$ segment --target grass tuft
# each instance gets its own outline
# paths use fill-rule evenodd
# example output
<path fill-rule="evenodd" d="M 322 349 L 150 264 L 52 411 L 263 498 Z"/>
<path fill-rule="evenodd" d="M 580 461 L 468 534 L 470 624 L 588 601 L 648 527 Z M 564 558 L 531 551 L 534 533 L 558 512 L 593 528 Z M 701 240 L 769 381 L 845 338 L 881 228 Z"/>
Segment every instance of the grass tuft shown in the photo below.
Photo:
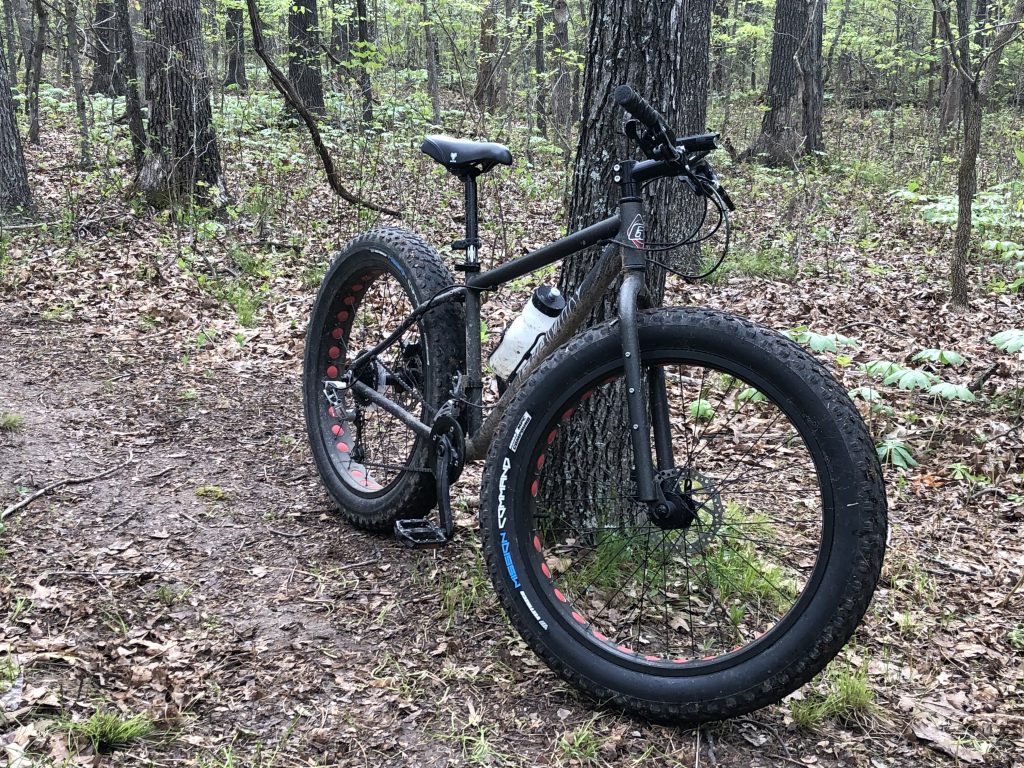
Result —
<path fill-rule="evenodd" d="M 0 432 L 13 432 L 21 429 L 24 423 L 24 417 L 19 414 L 6 411 L 0 411 Z"/>
<path fill-rule="evenodd" d="M 80 722 L 67 722 L 65 727 L 69 734 L 74 738 L 88 742 L 97 753 L 106 754 L 128 746 L 149 736 L 155 731 L 155 724 L 147 715 L 139 714 L 124 720 L 119 714 L 101 709 L 93 713 L 87 720 Z"/>

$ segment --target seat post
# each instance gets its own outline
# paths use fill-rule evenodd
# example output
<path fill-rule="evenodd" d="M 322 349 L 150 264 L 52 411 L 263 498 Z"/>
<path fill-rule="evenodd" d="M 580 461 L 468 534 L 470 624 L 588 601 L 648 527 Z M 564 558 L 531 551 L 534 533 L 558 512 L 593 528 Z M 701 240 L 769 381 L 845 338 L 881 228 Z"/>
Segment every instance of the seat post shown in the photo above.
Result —
<path fill-rule="evenodd" d="M 457 174 L 463 180 L 465 193 L 465 238 L 452 243 L 453 250 L 466 250 L 466 258 L 464 263 L 455 265 L 457 269 L 467 272 L 480 272 L 479 251 L 481 244 L 478 234 L 478 214 L 477 179 L 478 171 L 473 169 Z"/>

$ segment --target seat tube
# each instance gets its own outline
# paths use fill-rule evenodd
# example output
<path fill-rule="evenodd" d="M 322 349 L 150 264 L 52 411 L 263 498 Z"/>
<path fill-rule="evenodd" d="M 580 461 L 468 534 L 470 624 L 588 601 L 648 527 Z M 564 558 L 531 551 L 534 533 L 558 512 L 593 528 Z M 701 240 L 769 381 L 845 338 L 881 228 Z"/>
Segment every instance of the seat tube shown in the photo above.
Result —
<path fill-rule="evenodd" d="M 614 165 L 615 179 L 621 188 L 620 211 L 621 224 L 618 238 L 622 246 L 623 269 L 625 276 L 619 292 L 618 313 L 626 385 L 630 435 L 633 451 L 638 497 L 641 502 L 653 503 L 658 500 L 650 442 L 650 423 L 643 394 L 637 311 L 639 297 L 645 290 L 646 259 L 641 249 L 645 246 L 645 225 L 643 207 L 638 185 L 632 181 L 633 160 Z"/>

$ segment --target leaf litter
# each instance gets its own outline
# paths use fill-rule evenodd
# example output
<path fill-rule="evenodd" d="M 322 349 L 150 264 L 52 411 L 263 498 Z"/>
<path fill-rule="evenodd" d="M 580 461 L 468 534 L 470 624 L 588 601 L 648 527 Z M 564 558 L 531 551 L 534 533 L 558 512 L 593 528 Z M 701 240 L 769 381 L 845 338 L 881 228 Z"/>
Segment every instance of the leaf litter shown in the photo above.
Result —
<path fill-rule="evenodd" d="M 20 430 L 0 433 L 0 506 L 5 507 L 62 478 L 94 476 L 132 456 L 122 471 L 42 496 L 6 519 L 0 538 L 0 660 L 18 671 L 0 679 L 0 743 L 10 765 L 95 764 L 88 746 L 69 744 L 57 725 L 104 711 L 151 717 L 160 734 L 103 757 L 104 764 L 303 766 L 354 765 L 581 765 L 565 745 L 589 735 L 599 744 L 591 765 L 631 765 L 643 760 L 722 766 L 1019 764 L 1024 748 L 1024 648 L 1011 642 L 1024 617 L 1022 519 L 1021 359 L 990 344 L 992 333 L 1024 326 L 1019 297 L 983 293 L 986 262 L 976 267 L 975 299 L 963 314 L 947 305 L 941 257 L 950 237 L 906 211 L 864 215 L 814 213 L 832 234 L 824 254 L 798 241 L 792 277 L 754 276 L 735 270 L 707 285 L 670 284 L 668 300 L 734 310 L 783 332 L 801 328 L 858 342 L 816 351 L 847 388 L 876 387 L 897 418 L 862 405 L 878 439 L 898 439 L 912 451 L 918 466 L 886 469 L 893 529 L 890 552 L 877 596 L 842 663 L 865 670 L 877 706 L 865 721 L 824 720 L 811 728 L 796 728 L 787 702 L 728 723 L 683 730 L 635 721 L 581 699 L 541 665 L 507 625 L 481 571 L 471 504 L 458 505 L 459 537 L 443 553 L 423 554 L 354 530 L 332 513 L 305 447 L 299 384 L 305 318 L 330 253 L 367 223 L 330 198 L 312 160 L 300 154 L 274 181 L 303 203 L 227 224 L 210 240 L 161 216 L 137 215 L 82 176 L 73 232 L 13 232 L 0 291 L 1 410 L 24 417 Z M 522 195 L 514 177 L 493 176 L 481 189 L 482 220 L 506 224 L 487 231 L 487 252 L 498 261 L 558 235 L 559 206 L 535 199 L 518 211 L 498 204 Z M 434 243 L 447 243 L 460 233 L 451 181 L 417 158 L 412 167 L 373 183 L 405 203 L 411 225 Z M 922 369 L 918 352 L 955 350 L 964 364 L 928 370 L 974 392 L 977 402 L 949 402 L 879 384 L 860 367 L 879 358 Z M 782 242 L 792 214 L 783 195 L 762 180 L 743 208 L 739 245 Z M 64 206 L 70 166 L 54 171 L 75 149 L 65 137 L 45 135 L 43 148 L 28 150 L 42 208 Z M 250 328 L 212 283 L 234 274 L 263 297 Z M 485 319 L 492 345 L 533 286 L 523 285 L 491 296 Z M 480 474 L 471 467 L 456 492 L 473 500 Z M 243 257 L 273 265 L 256 279 L 237 267 Z M 252 159 L 240 158 L 227 168 L 237 191 Z M 850 187 L 851 202 L 871 203 L 878 190 Z M 733 167 L 731 188 L 739 189 L 755 170 Z"/>

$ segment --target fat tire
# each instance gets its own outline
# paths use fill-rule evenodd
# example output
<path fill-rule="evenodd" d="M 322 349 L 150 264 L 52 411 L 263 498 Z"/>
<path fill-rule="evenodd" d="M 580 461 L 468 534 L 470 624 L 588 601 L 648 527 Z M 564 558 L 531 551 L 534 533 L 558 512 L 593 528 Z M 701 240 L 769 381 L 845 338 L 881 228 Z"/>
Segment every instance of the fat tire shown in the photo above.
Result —
<path fill-rule="evenodd" d="M 826 558 L 820 578 L 800 612 L 777 633 L 752 642 L 740 661 L 685 673 L 642 665 L 599 652 L 566 621 L 547 588 L 542 590 L 532 543 L 523 534 L 520 517 L 529 515 L 527 466 L 572 392 L 597 380 L 611 359 L 622 358 L 618 326 L 613 320 L 578 335 L 546 360 L 520 389 L 503 418 L 487 457 L 481 492 L 480 528 L 489 576 L 514 628 L 553 671 L 595 700 L 660 722 L 695 723 L 734 717 L 778 701 L 813 678 L 843 647 L 865 614 L 880 573 L 887 535 L 887 509 L 881 469 L 868 431 L 846 392 L 812 356 L 790 340 L 740 317 L 713 310 L 686 308 L 665 308 L 639 313 L 640 352 L 644 359 L 670 348 L 701 355 L 770 383 L 799 414 L 793 421 L 812 433 L 808 448 L 832 492 L 830 539 L 822 542 L 818 558 Z"/>
<path fill-rule="evenodd" d="M 304 409 L 307 433 L 315 463 L 324 485 L 344 517 L 359 528 L 380 532 L 392 530 L 395 520 L 424 517 L 437 504 L 434 476 L 423 469 L 428 465 L 429 441 L 417 435 L 407 458 L 389 457 L 395 461 L 404 461 L 408 468 L 378 493 L 359 492 L 331 452 L 335 447 L 325 416 L 329 404 L 321 388 L 331 342 L 328 337 L 342 296 L 355 294 L 351 324 L 363 298 L 373 286 L 360 284 L 366 273 L 398 282 L 412 307 L 418 306 L 454 284 L 453 277 L 436 251 L 415 234 L 398 228 L 381 228 L 358 235 L 332 261 L 318 291 L 307 332 L 303 368 Z M 420 418 L 426 421 L 448 397 L 455 373 L 463 367 L 465 343 L 462 305 L 450 300 L 428 311 L 417 324 L 423 359 L 420 392 L 423 402 Z M 339 376 L 345 366 L 361 349 L 348 350 L 338 364 Z M 384 338 L 391 329 L 382 328 L 374 343 Z M 345 342 L 351 333 L 351 326 L 343 330 Z"/>

